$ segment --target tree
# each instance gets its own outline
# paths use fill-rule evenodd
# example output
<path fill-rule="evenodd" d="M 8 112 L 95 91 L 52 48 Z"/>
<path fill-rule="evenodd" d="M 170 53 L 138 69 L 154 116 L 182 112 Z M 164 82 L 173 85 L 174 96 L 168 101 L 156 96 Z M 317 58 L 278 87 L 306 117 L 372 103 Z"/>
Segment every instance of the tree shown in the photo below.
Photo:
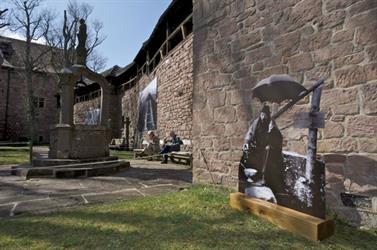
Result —
<path fill-rule="evenodd" d="M 67 10 L 64 11 L 63 22 L 47 34 L 46 41 L 50 46 L 60 48 L 63 52 L 64 66 L 68 67 L 74 64 L 76 59 L 76 53 L 75 49 L 77 44 L 77 35 L 79 28 L 79 20 L 83 18 L 87 24 L 93 11 L 93 7 L 86 3 L 79 3 L 73 0 L 68 3 Z M 93 70 L 96 71 L 102 70 L 105 66 L 107 59 L 98 52 L 98 46 L 102 44 L 106 38 L 102 33 L 103 25 L 99 20 L 95 20 L 88 25 L 88 37 L 86 45 L 87 49 L 87 66 Z"/>
<path fill-rule="evenodd" d="M 5 15 L 8 10 L 9 9 L 3 9 L 5 10 L 0 9 L 0 29 L 5 27 L 8 26 L 9 26 L 9 24 L 5 19 Z"/>
<path fill-rule="evenodd" d="M 25 45 L 22 58 L 24 66 L 24 77 L 27 88 L 27 102 L 28 118 L 27 116 L 29 131 L 29 156 L 30 164 L 32 164 L 33 142 L 35 135 L 35 116 L 33 82 L 33 72 L 34 72 L 43 68 L 42 59 L 51 51 L 47 46 L 45 50 L 39 51 L 31 51 L 31 47 L 32 41 L 36 41 L 43 37 L 46 37 L 50 29 L 53 20 L 53 16 L 48 10 L 40 10 L 41 4 L 43 0 L 12 0 L 13 8 L 13 21 L 12 26 L 13 30 L 22 33 L 25 38 Z"/>

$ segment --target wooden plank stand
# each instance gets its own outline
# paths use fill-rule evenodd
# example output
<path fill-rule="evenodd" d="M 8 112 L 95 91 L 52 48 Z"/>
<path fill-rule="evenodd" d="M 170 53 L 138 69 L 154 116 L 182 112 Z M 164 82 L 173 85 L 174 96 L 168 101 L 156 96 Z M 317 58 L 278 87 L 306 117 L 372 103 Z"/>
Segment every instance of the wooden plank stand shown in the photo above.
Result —
<path fill-rule="evenodd" d="M 237 192 L 230 194 L 230 206 L 240 210 L 246 210 L 251 213 L 266 219 L 272 223 L 291 232 L 302 236 L 310 240 L 317 241 L 323 240 L 333 235 L 334 233 L 334 221 L 331 219 L 322 219 L 285 207 L 260 199 L 249 197 L 242 193 Z"/>

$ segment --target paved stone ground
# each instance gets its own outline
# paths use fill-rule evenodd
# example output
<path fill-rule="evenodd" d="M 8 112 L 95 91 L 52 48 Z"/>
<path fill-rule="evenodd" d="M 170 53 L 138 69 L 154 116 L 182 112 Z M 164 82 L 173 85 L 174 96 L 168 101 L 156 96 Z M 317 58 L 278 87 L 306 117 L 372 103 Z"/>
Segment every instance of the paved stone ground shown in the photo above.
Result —
<path fill-rule="evenodd" d="M 120 199 L 130 199 L 135 197 L 139 197 L 162 194 L 168 192 L 175 191 L 189 187 L 192 181 L 192 171 L 185 165 L 180 165 L 170 164 L 162 165 L 158 162 L 153 162 L 137 160 L 131 160 L 131 168 L 111 176 L 107 176 L 73 179 L 54 179 L 40 178 L 25 180 L 25 178 L 10 175 L 10 166 L 4 165 L 0 166 L 0 217 L 7 217 L 27 213 L 41 213 L 53 211 L 75 206 L 96 203 L 108 202 Z"/>

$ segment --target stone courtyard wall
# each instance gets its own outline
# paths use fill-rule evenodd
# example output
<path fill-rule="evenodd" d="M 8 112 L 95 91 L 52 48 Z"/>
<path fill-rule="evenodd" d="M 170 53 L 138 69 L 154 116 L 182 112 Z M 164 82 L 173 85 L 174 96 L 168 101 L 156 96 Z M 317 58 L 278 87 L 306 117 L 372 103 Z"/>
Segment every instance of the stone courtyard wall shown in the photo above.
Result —
<path fill-rule="evenodd" d="M 137 81 L 135 86 L 124 92 L 122 99 L 122 110 L 124 117 L 129 116 L 131 121 L 130 137 L 132 137 L 136 129 L 138 114 L 138 101 L 139 93 L 155 78 L 157 78 L 157 133 L 161 140 L 168 135 L 172 129 L 183 139 L 191 140 L 192 122 L 192 89 L 193 85 L 192 74 L 192 48 L 193 36 L 190 35 L 165 56 L 153 72 L 149 74 L 143 74 Z"/>
<path fill-rule="evenodd" d="M 194 44 L 193 137 L 194 152 L 193 173 L 195 182 L 214 182 L 236 188 L 238 183 L 238 163 L 240 159 L 244 135 L 252 119 L 256 117 L 261 105 L 256 101 L 251 100 L 251 90 L 258 81 L 272 74 L 287 73 L 306 86 L 310 86 L 321 76 L 327 77 L 322 97 L 321 110 L 326 113 L 326 128 L 319 131 L 318 152 L 322 154 L 326 164 L 328 204 L 341 215 L 356 222 L 364 220 L 366 215 L 344 206 L 340 198 L 340 192 L 349 192 L 377 196 L 377 1 L 369 0 L 288 0 L 284 1 L 262 0 L 194 0 Z M 307 145 L 307 130 L 295 130 L 291 126 L 283 130 L 285 149 L 305 154 Z M 281 129 L 292 121 L 292 115 L 299 111 L 308 111 L 309 97 L 276 121 Z"/>

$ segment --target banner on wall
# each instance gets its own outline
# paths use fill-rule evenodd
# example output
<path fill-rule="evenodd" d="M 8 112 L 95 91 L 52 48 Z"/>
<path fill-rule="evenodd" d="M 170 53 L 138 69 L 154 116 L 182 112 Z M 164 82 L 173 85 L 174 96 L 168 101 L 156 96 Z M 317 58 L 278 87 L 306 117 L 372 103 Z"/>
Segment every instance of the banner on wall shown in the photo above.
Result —
<path fill-rule="evenodd" d="M 141 132 L 151 130 L 153 130 L 157 128 L 157 78 L 155 78 L 140 92 L 139 97 L 139 109 L 138 130 Z"/>
<path fill-rule="evenodd" d="M 87 125 L 98 125 L 99 123 L 100 117 L 100 113 L 101 113 L 99 108 L 93 109 L 94 108 L 90 108 L 90 110 L 85 112 L 85 119 L 84 124 Z"/>

